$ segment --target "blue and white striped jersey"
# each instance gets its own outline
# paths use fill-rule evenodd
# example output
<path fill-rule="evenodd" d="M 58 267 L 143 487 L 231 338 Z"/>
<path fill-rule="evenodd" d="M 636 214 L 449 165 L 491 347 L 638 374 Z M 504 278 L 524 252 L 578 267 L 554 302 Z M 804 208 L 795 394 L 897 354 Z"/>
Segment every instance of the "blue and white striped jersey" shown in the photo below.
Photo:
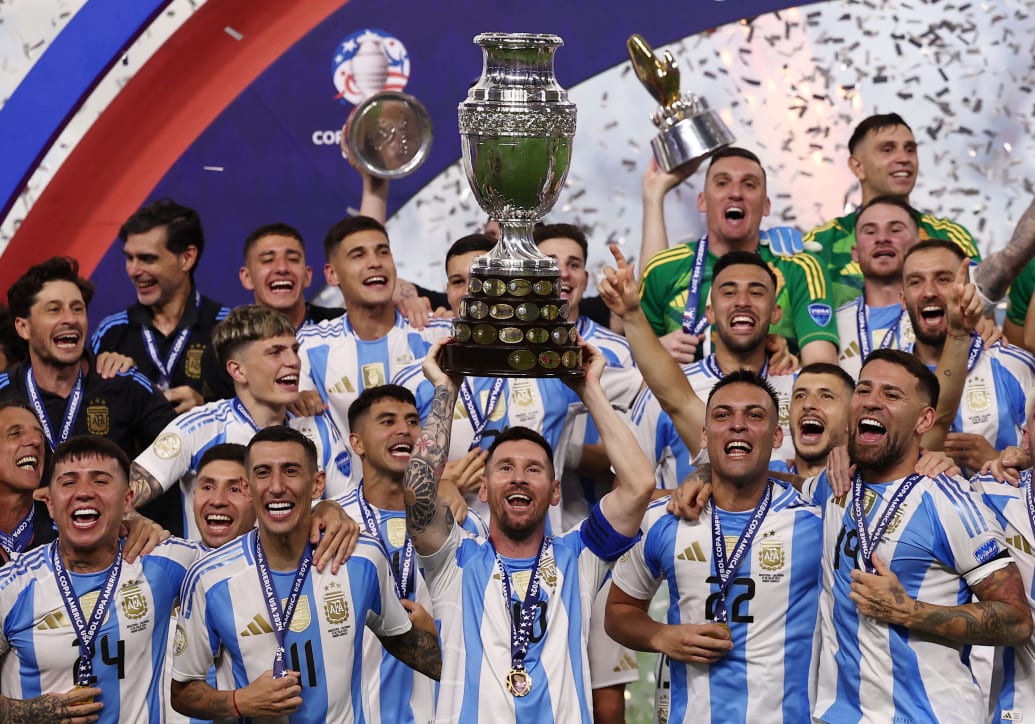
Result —
<path fill-rule="evenodd" d="M 1027 393 L 1035 389 L 1035 359 L 1026 351 L 1015 346 L 998 343 L 983 350 L 966 378 L 958 412 L 949 431 L 978 434 L 985 438 L 997 451 L 1021 443 L 1021 432 L 1024 425 Z"/>
<path fill-rule="evenodd" d="M 727 612 L 734 648 L 718 662 L 710 665 L 672 661 L 669 721 L 728 722 L 807 722 L 809 718 L 809 671 L 819 600 L 822 523 L 818 508 L 805 502 L 792 487 L 774 481 L 772 504 L 728 591 Z M 698 521 L 682 521 L 666 512 L 667 498 L 652 503 L 644 520 L 645 536 L 614 566 L 613 583 L 635 599 L 650 600 L 663 581 L 668 581 L 667 624 L 702 624 L 713 620 L 719 588 L 713 553 L 710 502 Z M 718 510 L 727 552 L 732 551 L 754 512 L 730 512 Z"/>
<path fill-rule="evenodd" d="M 689 450 L 678 433 L 669 415 L 663 411 L 659 402 L 649 388 L 644 388 L 637 397 L 629 414 L 630 422 L 643 452 L 655 467 L 659 489 L 675 489 L 692 469 Z M 773 462 L 780 462 L 794 458 L 794 450 L 789 429 L 790 401 L 795 375 L 765 375 L 776 392 L 779 403 L 779 421 L 784 434 L 783 444 L 772 452 Z M 712 354 L 702 360 L 683 366 L 682 370 L 699 398 L 705 402 L 711 390 L 724 376 Z"/>
<path fill-rule="evenodd" d="M 1021 575 L 1029 605 L 1035 612 L 1035 525 L 1029 517 L 1026 499 L 1032 492 L 1032 470 L 1022 473 L 1021 488 L 999 483 L 989 475 L 976 476 L 971 482 L 975 490 L 980 494 L 1004 530 L 1006 543 Z M 1035 634 L 1025 644 L 1014 647 L 997 647 L 994 663 L 992 701 L 992 723 L 1004 721 L 1023 721 L 1025 713 L 1029 719 L 1035 718 Z"/>
<path fill-rule="evenodd" d="M 366 712 L 363 706 L 362 625 L 382 636 L 397 636 L 409 631 L 412 623 L 394 594 L 387 560 L 378 541 L 362 534 L 352 555 L 335 575 L 327 566 L 322 574 L 312 567 L 286 634 L 287 665 L 301 675 L 303 705 L 288 718 L 292 722 L 378 722 L 377 714 Z M 256 531 L 252 531 L 202 559 L 190 569 L 184 582 L 174 650 L 173 679 L 179 681 L 206 679 L 214 661 L 219 670 L 229 667 L 235 687 L 243 687 L 272 668 L 277 647 L 254 561 Z M 282 602 L 288 595 L 296 572 L 272 572 L 273 585 Z"/>
<path fill-rule="evenodd" d="M 171 422 L 153 442 L 135 461 L 168 490 L 179 481 L 184 504 L 184 531 L 190 539 L 200 541 L 200 535 L 193 513 L 194 486 L 199 460 L 211 446 L 223 443 L 247 444 L 255 433 L 253 422 L 245 418 L 235 407 L 240 401 L 236 398 L 209 403 L 184 413 Z M 319 468 L 326 473 L 325 499 L 343 495 L 348 486 L 351 458 L 346 445 L 330 417 L 325 413 L 315 417 L 288 417 L 287 424 L 305 434 L 317 447 Z"/>
<path fill-rule="evenodd" d="M 172 537 L 132 563 L 123 562 L 113 600 L 94 641 L 93 671 L 104 707 L 99 713 L 100 723 L 149 723 L 162 721 L 164 696 L 160 689 L 172 611 L 178 599 L 180 586 L 190 565 L 203 554 L 200 545 Z M 73 687 L 75 666 L 79 656 L 77 637 L 69 619 L 54 575 L 51 556 L 56 541 L 26 553 L 0 571 L 0 688 L 4 695 L 15 699 L 31 699 L 47 693 L 63 693 Z M 84 615 L 89 617 L 109 571 L 69 575 Z"/>
<path fill-rule="evenodd" d="M 884 347 L 895 349 L 907 349 L 913 344 L 915 337 L 909 316 L 900 304 L 878 307 L 865 304 L 866 330 L 870 336 L 866 344 L 870 351 Z M 862 366 L 864 346 L 860 339 L 858 312 L 858 299 L 847 302 L 837 309 L 836 316 L 839 341 L 839 356 L 838 363 L 853 379 L 857 379 Z"/>
<path fill-rule="evenodd" d="M 815 720 L 836 724 L 859 722 L 978 722 L 988 719 L 981 693 L 969 666 L 969 647 L 861 617 L 850 598 L 852 570 L 859 566 L 858 532 L 851 513 L 853 493 L 834 498 L 825 472 L 812 480 L 804 493 L 822 507 L 824 519 L 823 558 L 823 588 L 820 601 L 820 641 L 818 649 Z M 921 479 L 902 504 L 875 552 L 893 571 L 910 597 L 932 604 L 955 607 L 972 601 L 971 587 L 1011 562 L 1003 535 L 993 515 L 964 479 L 942 476 Z M 868 525 L 873 527 L 904 479 L 865 486 L 864 504 Z"/>
<path fill-rule="evenodd" d="M 328 413 L 347 444 L 349 433 L 347 412 L 350 405 L 365 388 L 381 385 L 390 381 L 406 366 L 423 358 L 434 341 L 451 335 L 451 321 L 442 319 L 430 320 L 423 331 L 415 330 L 397 311 L 394 326 L 384 337 L 374 340 L 361 340 L 351 326 L 347 313 L 339 318 L 306 325 L 297 331 L 301 357 L 300 390 L 316 390 L 329 408 Z M 348 488 L 354 487 L 361 474 L 362 466 L 358 456 L 353 454 L 349 469 L 356 473 Z"/>
<path fill-rule="evenodd" d="M 437 553 L 420 558 L 436 612 L 441 616 L 442 676 L 435 720 L 441 724 L 489 722 L 531 724 L 549 724 L 553 722 L 592 722 L 592 703 L 587 646 L 590 612 L 595 595 L 611 566 L 588 548 L 580 528 L 555 538 L 540 563 L 540 595 L 525 663 L 533 685 L 527 696 L 515 697 L 504 686 L 511 667 L 511 629 L 516 610 L 528 587 L 533 559 L 502 559 L 511 577 L 512 601 L 505 604 L 494 550 L 486 540 L 476 538 L 454 525 L 447 541 Z"/>
<path fill-rule="evenodd" d="M 363 664 L 366 699 L 365 705 L 373 721 L 392 722 L 430 722 L 433 718 L 437 683 L 406 665 L 385 650 L 379 639 L 370 631 L 365 631 L 363 641 Z M 383 542 L 393 571 L 399 571 L 407 534 L 405 512 L 379 509 L 371 505 L 372 512 L 377 518 Z M 407 598 L 420 603 L 435 619 L 440 618 L 433 609 L 431 597 L 414 553 Z M 336 500 L 351 518 L 363 525 L 364 516 L 358 501 L 359 487 Z M 487 536 L 487 529 L 477 514 L 469 510 L 463 525 L 464 529 L 477 535 Z"/>

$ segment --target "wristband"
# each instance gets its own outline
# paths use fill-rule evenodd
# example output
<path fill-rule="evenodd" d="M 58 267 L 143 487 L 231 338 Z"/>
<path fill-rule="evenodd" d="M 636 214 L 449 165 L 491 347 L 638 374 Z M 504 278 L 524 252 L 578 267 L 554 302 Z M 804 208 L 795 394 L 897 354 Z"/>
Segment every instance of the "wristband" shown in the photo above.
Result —
<path fill-rule="evenodd" d="M 233 707 L 238 719 L 244 718 L 239 709 L 238 705 L 236 701 L 236 697 L 237 689 L 232 691 L 232 703 Z"/>

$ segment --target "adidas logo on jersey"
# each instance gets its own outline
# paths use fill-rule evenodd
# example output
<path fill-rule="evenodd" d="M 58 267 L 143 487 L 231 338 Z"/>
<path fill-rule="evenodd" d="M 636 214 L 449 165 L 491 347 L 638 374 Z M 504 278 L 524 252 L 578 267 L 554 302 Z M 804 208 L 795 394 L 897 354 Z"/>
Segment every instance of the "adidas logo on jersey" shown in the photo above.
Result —
<path fill-rule="evenodd" d="M 691 546 L 687 548 L 681 553 L 677 555 L 677 559 L 682 560 L 701 562 L 707 562 L 707 559 L 699 543 L 695 541 Z"/>
<path fill-rule="evenodd" d="M 239 635 L 243 637 L 255 635 L 260 635 L 273 632 L 273 630 L 268 622 L 260 615 L 256 615 L 249 623 L 246 628 L 240 631 Z"/>
<path fill-rule="evenodd" d="M 623 654 L 618 663 L 613 669 L 614 672 L 629 671 L 635 671 L 639 668 L 636 658 L 627 652 Z"/>
<path fill-rule="evenodd" d="M 1009 545 L 1026 554 L 1031 555 L 1033 552 L 1031 545 L 1026 541 L 1022 535 L 1019 534 L 1012 537 L 1006 538 L 1006 541 Z"/>
<path fill-rule="evenodd" d="M 1018 711 L 1006 710 L 1001 711 L 1001 721 L 1022 721 L 1023 717 L 1022 712 Z"/>

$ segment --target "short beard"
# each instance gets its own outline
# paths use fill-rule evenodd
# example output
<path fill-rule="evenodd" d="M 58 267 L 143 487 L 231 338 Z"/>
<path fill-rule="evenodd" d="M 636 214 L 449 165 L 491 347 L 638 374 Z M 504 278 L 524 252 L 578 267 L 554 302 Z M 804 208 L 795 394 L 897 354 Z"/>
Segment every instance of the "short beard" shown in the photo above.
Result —
<path fill-rule="evenodd" d="M 869 471 L 878 472 L 890 469 L 903 460 L 906 446 L 903 440 L 892 438 L 886 432 L 884 445 L 877 449 L 867 446 L 862 446 L 857 443 L 855 435 L 849 436 L 848 448 L 851 461 L 860 468 L 864 468 Z"/>

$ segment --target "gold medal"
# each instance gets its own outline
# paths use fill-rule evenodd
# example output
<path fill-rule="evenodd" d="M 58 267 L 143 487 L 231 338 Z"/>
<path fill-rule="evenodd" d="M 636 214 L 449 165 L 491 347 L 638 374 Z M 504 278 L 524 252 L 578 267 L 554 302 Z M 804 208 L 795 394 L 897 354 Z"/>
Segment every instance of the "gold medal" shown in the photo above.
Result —
<path fill-rule="evenodd" d="M 724 629 L 727 633 L 729 640 L 732 640 L 732 635 L 730 627 L 727 622 L 721 621 L 715 621 L 714 623 Z"/>
<path fill-rule="evenodd" d="M 532 680 L 528 672 L 523 669 L 512 668 L 506 678 L 506 684 L 509 691 L 514 697 L 522 697 L 527 695 L 530 691 L 532 687 Z"/>

